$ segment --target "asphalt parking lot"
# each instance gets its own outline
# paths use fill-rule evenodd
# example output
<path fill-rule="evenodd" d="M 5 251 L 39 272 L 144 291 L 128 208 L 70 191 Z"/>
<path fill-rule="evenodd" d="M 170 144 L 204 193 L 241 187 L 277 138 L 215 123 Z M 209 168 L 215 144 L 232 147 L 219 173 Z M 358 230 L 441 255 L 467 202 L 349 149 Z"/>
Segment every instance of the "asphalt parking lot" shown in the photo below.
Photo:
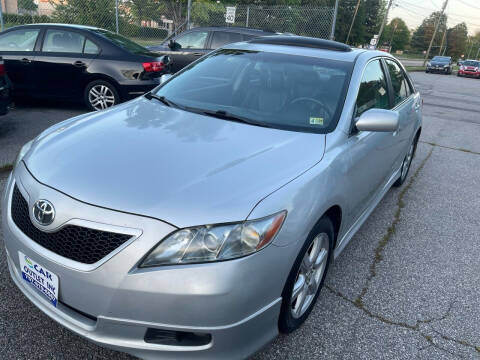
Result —
<path fill-rule="evenodd" d="M 288 336 L 281 336 L 253 357 L 258 360 L 271 359 L 435 359 L 480 358 L 480 220 L 480 90 L 480 80 L 413 72 L 412 76 L 424 99 L 424 124 L 419 146 L 407 181 L 401 189 L 391 189 L 330 270 L 314 311 L 303 327 Z M 128 356 L 98 347 L 69 332 L 39 311 L 16 289 L 8 274 L 3 245 L 0 246 L 0 352 L 5 359 L 132 359 Z M 57 105 L 21 104 L 8 115 L 0 118 L 0 167 L 13 162 L 19 147 L 49 125 L 85 111 L 82 107 Z M 4 186 L 8 172 L 0 169 L 0 191 Z"/>

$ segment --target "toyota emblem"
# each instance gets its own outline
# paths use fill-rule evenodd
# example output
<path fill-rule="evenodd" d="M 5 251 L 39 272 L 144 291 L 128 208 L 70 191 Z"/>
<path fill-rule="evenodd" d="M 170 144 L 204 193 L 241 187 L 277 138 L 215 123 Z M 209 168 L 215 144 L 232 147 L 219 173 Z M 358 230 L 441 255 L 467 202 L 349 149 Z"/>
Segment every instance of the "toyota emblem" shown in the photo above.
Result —
<path fill-rule="evenodd" d="M 53 206 L 49 201 L 45 200 L 39 200 L 34 203 L 33 209 L 33 215 L 35 219 L 39 224 L 43 226 L 47 226 L 51 224 L 55 217 L 55 210 Z"/>

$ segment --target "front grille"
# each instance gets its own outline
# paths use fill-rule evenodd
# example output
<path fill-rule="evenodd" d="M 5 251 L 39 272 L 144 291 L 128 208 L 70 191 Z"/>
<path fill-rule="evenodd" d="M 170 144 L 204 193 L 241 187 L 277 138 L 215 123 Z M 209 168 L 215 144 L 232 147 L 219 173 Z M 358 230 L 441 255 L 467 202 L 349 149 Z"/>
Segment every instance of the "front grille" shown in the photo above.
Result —
<path fill-rule="evenodd" d="M 13 192 L 11 210 L 12 218 L 17 227 L 29 238 L 43 247 L 57 254 L 69 259 L 86 264 L 92 264 L 100 260 L 131 238 L 131 235 L 122 234 L 97 230 L 73 225 L 68 225 L 55 232 L 51 233 L 44 232 L 36 228 L 30 220 L 28 203 L 15 184 Z"/>

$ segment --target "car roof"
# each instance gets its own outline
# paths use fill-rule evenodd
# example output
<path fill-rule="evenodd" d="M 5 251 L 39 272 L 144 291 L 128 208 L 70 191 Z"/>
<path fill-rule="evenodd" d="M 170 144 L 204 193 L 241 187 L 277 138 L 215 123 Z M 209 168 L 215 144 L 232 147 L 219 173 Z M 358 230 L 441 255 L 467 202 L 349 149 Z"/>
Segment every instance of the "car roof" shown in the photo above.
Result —
<path fill-rule="evenodd" d="M 6 30 L 15 29 L 13 28 L 32 27 L 47 27 L 45 26 L 61 27 L 77 29 L 90 30 L 106 30 L 101 28 L 91 26 L 83 25 L 72 24 L 56 23 L 35 23 L 31 24 L 25 24 L 12 27 Z"/>
<path fill-rule="evenodd" d="M 345 44 L 333 41 L 299 36 L 275 36 L 273 37 L 257 38 L 247 42 L 240 42 L 224 46 L 223 48 L 244 50 L 270 52 L 275 53 L 281 53 L 293 55 L 305 56 L 352 62 L 361 54 L 368 52 L 373 57 L 377 56 L 390 57 L 392 56 L 384 52 L 354 48 L 352 48 Z"/>
<path fill-rule="evenodd" d="M 207 27 L 197 27 L 190 29 L 190 31 L 194 30 L 213 31 L 218 31 L 233 32 L 247 34 L 254 34 L 258 35 L 265 34 L 275 34 L 275 32 L 274 31 L 259 29 L 243 27 L 235 26 L 211 26 Z"/>

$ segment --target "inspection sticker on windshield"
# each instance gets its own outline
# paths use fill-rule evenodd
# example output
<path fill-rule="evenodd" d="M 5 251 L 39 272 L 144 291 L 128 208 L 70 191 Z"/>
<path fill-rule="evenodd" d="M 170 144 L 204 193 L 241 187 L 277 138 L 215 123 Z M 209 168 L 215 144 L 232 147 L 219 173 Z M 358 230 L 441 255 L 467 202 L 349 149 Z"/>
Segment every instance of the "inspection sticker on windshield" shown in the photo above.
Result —
<path fill-rule="evenodd" d="M 54 274 L 19 251 L 20 268 L 22 273 L 22 278 L 28 283 L 42 293 L 55 307 L 57 306 L 58 292 L 58 277 Z"/>
<path fill-rule="evenodd" d="M 325 120 L 321 117 L 310 117 L 310 124 L 313 125 L 323 125 L 324 121 Z"/>

